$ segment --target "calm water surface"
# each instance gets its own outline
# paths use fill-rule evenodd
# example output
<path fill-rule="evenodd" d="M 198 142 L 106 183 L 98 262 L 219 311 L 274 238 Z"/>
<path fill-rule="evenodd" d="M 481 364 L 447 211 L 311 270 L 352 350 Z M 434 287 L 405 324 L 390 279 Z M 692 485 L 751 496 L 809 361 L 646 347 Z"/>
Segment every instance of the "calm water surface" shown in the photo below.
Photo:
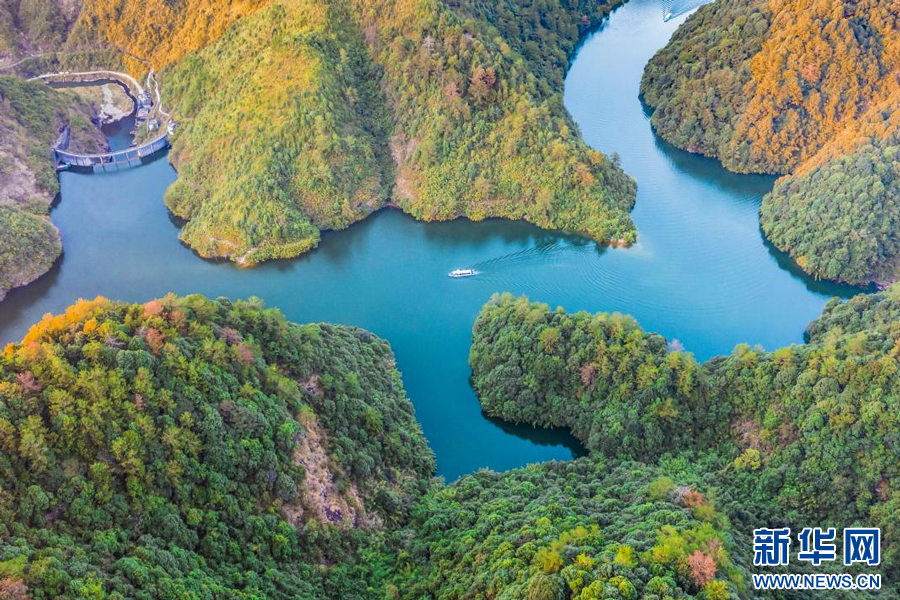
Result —
<path fill-rule="evenodd" d="M 663 23 L 662 0 L 633 0 L 584 43 L 567 78 L 565 100 L 589 144 L 605 152 L 619 152 L 624 168 L 640 183 L 634 218 L 640 231 L 639 244 L 629 249 L 601 249 L 583 238 L 542 231 L 527 224 L 501 221 L 423 224 L 395 211 L 384 211 L 343 232 L 325 234 L 319 249 L 301 258 L 247 269 L 201 260 L 177 241 L 178 228 L 163 206 L 163 193 L 176 177 L 164 158 L 134 170 L 104 175 L 62 174 L 62 196 L 52 216 L 64 235 L 65 255 L 48 275 L 0 303 L 0 343 L 18 339 L 46 312 L 58 312 L 77 299 L 98 296 L 142 302 L 169 292 L 238 298 L 256 295 L 299 322 L 324 320 L 364 327 L 391 341 L 418 417 L 437 456 L 439 474 L 451 479 L 484 466 L 500 470 L 548 459 L 568 459 L 580 449 L 565 433 L 518 427 L 484 418 L 469 383 L 468 355 L 472 324 L 480 307 L 496 291 L 510 291 L 571 310 L 631 312 L 644 327 L 678 339 L 701 360 L 729 351 L 741 341 L 772 349 L 801 341 L 804 328 L 831 295 L 847 295 L 849 290 L 810 282 L 764 244 L 756 219 L 761 196 L 771 188 L 772 178 L 729 175 L 717 163 L 678 151 L 654 136 L 637 94 L 643 66 L 685 18 Z M 469 280 L 450 280 L 445 273 L 460 266 L 476 266 L 485 275 Z"/>

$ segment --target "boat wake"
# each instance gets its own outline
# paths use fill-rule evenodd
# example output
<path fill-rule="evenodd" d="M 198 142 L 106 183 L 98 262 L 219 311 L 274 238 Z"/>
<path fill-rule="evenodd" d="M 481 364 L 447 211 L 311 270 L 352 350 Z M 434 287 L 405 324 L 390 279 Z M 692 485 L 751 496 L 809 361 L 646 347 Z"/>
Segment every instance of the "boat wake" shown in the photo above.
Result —
<path fill-rule="evenodd" d="M 663 21 L 667 22 L 673 19 L 690 12 L 710 2 L 712 0 L 664 0 L 662 4 L 663 6 Z"/>
<path fill-rule="evenodd" d="M 597 245 L 588 243 L 578 245 L 557 239 L 553 239 L 536 245 L 527 247 L 517 251 L 487 259 L 472 265 L 472 268 L 480 272 L 495 271 L 505 269 L 531 266 L 538 263 L 543 264 L 555 262 L 567 254 L 574 252 L 581 253 L 595 249 Z"/>
<path fill-rule="evenodd" d="M 551 239 L 510 253 L 488 258 L 471 265 L 471 269 L 478 273 L 477 281 L 485 283 L 498 290 L 514 291 L 518 293 L 529 293 L 538 294 L 549 293 L 555 290 L 558 283 L 555 276 L 551 276 L 548 270 L 563 269 L 579 269 L 585 263 L 576 257 L 596 252 L 597 247 L 595 243 L 576 244 L 569 240 Z"/>

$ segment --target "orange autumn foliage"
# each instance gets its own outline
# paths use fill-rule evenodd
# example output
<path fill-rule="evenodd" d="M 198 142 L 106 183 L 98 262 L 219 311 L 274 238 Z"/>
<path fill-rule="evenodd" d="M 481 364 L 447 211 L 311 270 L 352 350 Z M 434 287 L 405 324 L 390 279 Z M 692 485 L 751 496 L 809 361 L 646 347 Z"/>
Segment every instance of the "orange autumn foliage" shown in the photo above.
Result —
<path fill-rule="evenodd" d="M 774 16 L 761 50 L 749 63 L 751 78 L 744 86 L 747 103 L 735 125 L 732 147 L 748 144 L 750 149 L 749 171 L 781 171 L 809 170 L 804 163 L 835 139 L 837 147 L 828 152 L 853 150 L 860 135 L 881 117 L 872 113 L 887 105 L 900 106 L 900 82 L 891 74 L 900 69 L 900 17 L 895 7 L 883 0 L 861 0 L 854 2 L 827 0 L 769 0 L 769 9 Z"/>
<path fill-rule="evenodd" d="M 146 72 L 149 66 L 160 69 L 176 61 L 187 54 L 205 47 L 216 40 L 236 21 L 269 4 L 270 0 L 189 0 L 182 2 L 172 2 L 164 0 L 148 0 L 141 2 L 126 0 L 86 0 L 70 37 L 70 45 L 76 46 L 100 42 L 125 50 L 125 66 L 131 73 L 140 74 Z"/>
<path fill-rule="evenodd" d="M 699 550 L 695 550 L 686 560 L 690 569 L 691 577 L 694 582 L 698 587 L 702 587 L 714 579 L 717 569 L 716 562 L 712 557 Z"/>
<path fill-rule="evenodd" d="M 854 150 L 864 136 L 885 135 L 884 123 L 900 102 L 900 82 L 894 74 L 900 69 L 900 16 L 893 3 L 885 0 L 745 0 L 736 2 L 719 1 L 698 11 L 648 65 L 641 87 L 646 101 L 656 109 L 652 122 L 662 136 L 679 147 L 720 158 L 728 169 L 739 172 L 798 173 L 822 163 L 815 155 L 826 148 L 829 156 Z"/>
<path fill-rule="evenodd" d="M 892 0 L 720 0 L 699 10 L 676 32 L 671 41 L 647 66 L 641 86 L 645 101 L 655 110 L 651 121 L 659 134 L 678 147 L 718 158 L 731 171 L 787 174 L 763 200 L 759 221 L 767 238 L 813 277 L 855 284 L 886 283 L 900 278 L 900 240 L 895 233 L 900 225 L 900 174 L 896 160 L 900 128 L 900 13 Z"/>
<path fill-rule="evenodd" d="M 53 337 L 65 331 L 74 325 L 81 326 L 89 319 L 97 315 L 110 303 L 105 297 L 98 297 L 93 300 L 80 299 L 63 313 L 58 315 L 46 314 L 40 322 L 31 327 L 23 339 L 21 346 L 26 347 L 33 343 L 39 342 Z"/>
<path fill-rule="evenodd" d="M 29 599 L 27 586 L 19 579 L 14 579 L 10 576 L 0 580 L 0 598 L 7 600 L 27 600 Z"/>

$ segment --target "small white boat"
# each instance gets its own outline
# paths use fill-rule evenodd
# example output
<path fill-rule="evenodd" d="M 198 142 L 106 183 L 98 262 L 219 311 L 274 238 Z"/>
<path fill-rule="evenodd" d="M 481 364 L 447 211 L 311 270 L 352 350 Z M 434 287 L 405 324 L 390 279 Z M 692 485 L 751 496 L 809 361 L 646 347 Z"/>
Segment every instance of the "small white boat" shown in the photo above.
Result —
<path fill-rule="evenodd" d="M 451 278 L 458 278 L 473 277 L 479 273 L 473 269 L 456 269 L 447 274 Z"/>

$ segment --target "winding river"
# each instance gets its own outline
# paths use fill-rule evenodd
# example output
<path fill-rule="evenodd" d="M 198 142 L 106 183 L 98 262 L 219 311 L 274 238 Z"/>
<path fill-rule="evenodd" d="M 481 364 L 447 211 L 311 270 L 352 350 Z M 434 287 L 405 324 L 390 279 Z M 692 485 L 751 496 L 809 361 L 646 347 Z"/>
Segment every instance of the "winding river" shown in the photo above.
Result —
<path fill-rule="evenodd" d="M 589 144 L 605 152 L 619 152 L 624 167 L 640 184 L 634 215 L 640 242 L 630 249 L 604 249 L 580 237 L 543 231 L 524 223 L 500 221 L 422 224 L 399 212 L 386 210 L 345 231 L 325 234 L 319 249 L 295 260 L 272 263 L 250 270 L 200 259 L 177 241 L 178 225 L 164 209 L 163 194 L 176 175 L 163 157 L 137 169 L 106 175 L 61 174 L 62 196 L 52 215 L 64 235 L 65 255 L 48 275 L 0 303 L 0 343 L 18 339 L 45 313 L 60 311 L 80 297 L 102 296 L 140 302 L 172 292 L 237 298 L 255 295 L 299 322 L 324 320 L 364 327 L 391 341 L 416 413 L 437 456 L 439 474 L 451 479 L 483 467 L 501 470 L 547 459 L 568 459 L 581 450 L 566 433 L 514 426 L 484 418 L 470 385 L 467 358 L 473 322 L 481 305 L 496 291 L 510 291 L 571 310 L 618 311 L 632 313 L 645 328 L 676 338 L 702 361 L 744 342 L 771 349 L 802 341 L 804 329 L 830 296 L 855 292 L 803 278 L 781 255 L 765 244 L 756 221 L 760 198 L 772 187 L 772 178 L 728 174 L 714 161 L 680 152 L 654 136 L 637 92 L 643 67 L 685 17 L 663 22 L 663 0 L 632 0 L 583 43 L 566 81 L 565 101 Z M 459 266 L 475 266 L 485 274 L 469 280 L 450 280 L 445 273 Z"/>

